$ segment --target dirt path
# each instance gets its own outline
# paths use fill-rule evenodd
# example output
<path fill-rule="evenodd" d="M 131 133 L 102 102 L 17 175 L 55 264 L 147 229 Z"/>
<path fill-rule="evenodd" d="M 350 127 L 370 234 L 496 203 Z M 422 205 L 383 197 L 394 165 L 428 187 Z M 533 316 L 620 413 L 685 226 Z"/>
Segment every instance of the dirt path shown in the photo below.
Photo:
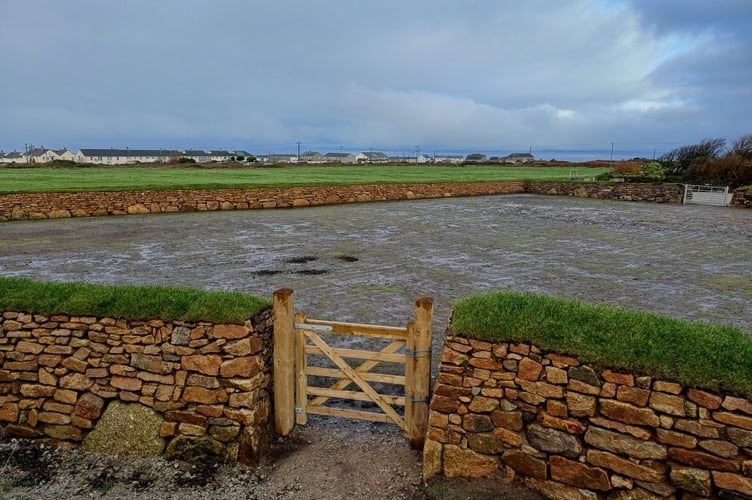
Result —
<path fill-rule="evenodd" d="M 410 449 L 399 430 L 391 425 L 349 422 L 322 417 L 303 427 L 297 427 L 290 437 L 276 440 L 267 461 L 255 470 L 235 464 L 191 466 L 185 463 L 135 457 L 117 457 L 37 445 L 28 442 L 8 441 L 0 442 L 0 499 L 116 498 L 169 499 L 243 498 L 250 500 L 285 499 L 342 499 L 365 498 L 458 500 L 468 498 L 512 498 L 526 500 L 542 499 L 540 495 L 517 483 L 509 483 L 500 477 L 473 480 L 437 478 L 428 484 L 421 484 L 421 454 Z"/>

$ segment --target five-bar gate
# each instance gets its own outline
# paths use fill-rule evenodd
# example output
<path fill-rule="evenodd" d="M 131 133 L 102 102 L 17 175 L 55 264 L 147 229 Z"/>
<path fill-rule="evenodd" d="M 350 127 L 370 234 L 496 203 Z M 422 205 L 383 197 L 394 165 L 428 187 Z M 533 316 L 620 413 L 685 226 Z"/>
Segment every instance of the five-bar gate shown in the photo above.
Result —
<path fill-rule="evenodd" d="M 306 424 L 308 414 L 316 414 L 392 423 L 403 429 L 413 448 L 422 448 L 427 427 L 428 404 L 431 362 L 431 346 L 433 303 L 431 298 L 421 298 L 416 302 L 415 320 L 404 327 L 380 326 L 310 319 L 302 312 L 294 313 L 294 292 L 288 288 L 274 292 L 274 364 L 275 428 L 280 435 L 288 435 L 296 424 Z M 344 335 L 386 340 L 389 344 L 376 351 L 336 347 L 327 343 L 325 336 Z M 379 411 L 368 411 L 324 405 L 329 399 L 372 402 Z M 374 383 L 404 386 L 404 395 L 380 394 Z M 372 370 L 382 363 L 404 365 L 402 374 L 378 373 Z M 310 355 L 324 357 L 330 361 L 328 367 L 310 365 L 308 361 Z M 310 382 L 309 377 L 319 380 L 336 381 L 319 387 Z M 404 406 L 403 414 L 398 410 Z"/>

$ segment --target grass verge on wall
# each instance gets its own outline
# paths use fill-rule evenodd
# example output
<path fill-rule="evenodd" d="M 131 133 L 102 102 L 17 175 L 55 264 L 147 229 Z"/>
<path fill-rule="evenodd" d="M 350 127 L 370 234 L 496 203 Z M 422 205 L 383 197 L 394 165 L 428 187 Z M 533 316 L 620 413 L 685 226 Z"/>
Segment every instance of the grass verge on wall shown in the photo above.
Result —
<path fill-rule="evenodd" d="M 611 306 L 590 304 L 529 293 L 499 292 L 478 295 L 463 299 L 455 305 L 452 327 L 455 335 L 489 341 L 528 341 L 544 349 L 575 356 L 580 360 L 605 368 L 620 369 L 648 374 L 680 382 L 688 386 L 728 391 L 752 397 L 752 335 L 738 328 L 685 321 L 641 311 L 633 311 Z"/>
<path fill-rule="evenodd" d="M 26 312 L 46 315 L 63 314 L 78 316 L 110 317 L 120 319 L 142 320 L 159 319 L 165 320 L 204 321 L 218 323 L 242 323 L 271 303 L 265 299 L 239 292 L 209 292 L 186 288 L 159 286 L 119 286 L 64 282 L 40 282 L 22 278 L 0 277 L 0 311 Z"/>

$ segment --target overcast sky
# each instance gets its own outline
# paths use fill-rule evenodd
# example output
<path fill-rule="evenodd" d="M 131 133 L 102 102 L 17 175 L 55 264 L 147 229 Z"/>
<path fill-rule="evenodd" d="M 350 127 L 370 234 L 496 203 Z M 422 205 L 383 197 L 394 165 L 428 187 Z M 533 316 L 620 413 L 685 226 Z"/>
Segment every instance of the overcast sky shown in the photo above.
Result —
<path fill-rule="evenodd" d="M 710 137 L 734 138 L 752 132 L 752 0 L 265 0 L 0 0 L 0 150 L 23 150 L 25 143 L 74 149 L 92 147 L 243 149 L 258 153 L 296 151 L 298 140 L 303 150 L 389 150 L 514 152 L 570 149 L 627 150 L 652 154 Z"/>

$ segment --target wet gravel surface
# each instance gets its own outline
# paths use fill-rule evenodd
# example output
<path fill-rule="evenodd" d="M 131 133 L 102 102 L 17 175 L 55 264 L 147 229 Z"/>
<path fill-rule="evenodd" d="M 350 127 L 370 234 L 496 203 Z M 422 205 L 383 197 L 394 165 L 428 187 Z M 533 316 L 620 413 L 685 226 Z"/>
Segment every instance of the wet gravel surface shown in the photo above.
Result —
<path fill-rule="evenodd" d="M 164 284 L 210 289 L 239 290 L 271 298 L 275 288 L 294 288 L 297 306 L 314 318 L 401 325 L 412 319 L 415 298 L 434 296 L 436 309 L 435 333 L 442 334 L 454 300 L 481 291 L 496 289 L 530 291 L 653 311 L 687 319 L 732 324 L 752 332 L 752 212 L 738 209 L 668 205 L 525 195 L 498 196 L 343 205 L 290 210 L 243 211 L 14 222 L 0 224 L 0 274 L 51 280 L 72 280 L 99 283 Z"/>

